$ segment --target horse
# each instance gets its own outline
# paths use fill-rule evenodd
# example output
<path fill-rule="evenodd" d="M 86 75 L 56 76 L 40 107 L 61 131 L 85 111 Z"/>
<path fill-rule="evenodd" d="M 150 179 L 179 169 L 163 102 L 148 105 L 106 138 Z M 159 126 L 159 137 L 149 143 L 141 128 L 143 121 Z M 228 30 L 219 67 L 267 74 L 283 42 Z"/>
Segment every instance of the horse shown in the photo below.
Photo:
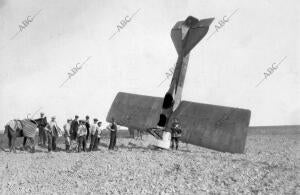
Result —
<path fill-rule="evenodd" d="M 15 154 L 16 151 L 15 146 L 16 138 L 19 137 L 24 137 L 23 144 L 23 148 L 25 148 L 26 140 L 29 139 L 31 144 L 31 152 L 35 152 L 35 142 L 34 138 L 36 134 L 36 130 L 38 125 L 38 120 L 27 119 L 21 120 L 14 119 L 14 120 L 9 121 L 5 126 L 5 133 L 7 133 L 8 139 L 8 144 L 10 153 L 12 150 Z"/>

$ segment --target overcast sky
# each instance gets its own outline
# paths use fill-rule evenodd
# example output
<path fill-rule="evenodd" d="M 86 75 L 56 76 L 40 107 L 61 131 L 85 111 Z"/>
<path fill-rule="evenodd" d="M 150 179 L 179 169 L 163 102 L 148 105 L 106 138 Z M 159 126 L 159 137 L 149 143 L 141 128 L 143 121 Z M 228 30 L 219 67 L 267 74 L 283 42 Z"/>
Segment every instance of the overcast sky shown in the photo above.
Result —
<path fill-rule="evenodd" d="M 199 19 L 215 17 L 207 36 L 191 51 L 183 95 L 183 100 L 250 109 L 252 113 L 250 125 L 289 125 L 300 124 L 299 33 L 300 16 L 299 1 L 269 0 L 230 1 L 178 0 L 154 0 L 150 1 L 132 0 L 121 1 L 111 0 L 21 0 L 0 0 L 0 127 L 11 119 L 18 118 L 22 119 L 40 108 L 48 117 L 55 115 L 60 125 L 68 118 L 78 114 L 81 118 L 87 114 L 104 121 L 115 95 L 120 91 L 162 97 L 167 90 L 170 80 L 165 81 L 160 87 L 157 86 L 166 78 L 165 73 L 176 63 L 177 55 L 170 37 L 170 31 L 176 22 L 182 20 L 191 15 Z M 264 77 L 264 73 L 274 63 L 278 63 L 285 58 L 275 71 L 257 87 L 256 86 Z M 87 61 L 78 72 L 60 88 L 60 86 L 68 77 L 68 72 L 78 64 Z M 128 24 L 110 39 L 122 19 L 136 13 Z M 223 17 L 227 18 L 236 11 L 225 25 L 216 32 L 216 26 Z M 20 32 L 20 26 L 27 17 L 32 18 L 36 13 L 36 17 Z"/>

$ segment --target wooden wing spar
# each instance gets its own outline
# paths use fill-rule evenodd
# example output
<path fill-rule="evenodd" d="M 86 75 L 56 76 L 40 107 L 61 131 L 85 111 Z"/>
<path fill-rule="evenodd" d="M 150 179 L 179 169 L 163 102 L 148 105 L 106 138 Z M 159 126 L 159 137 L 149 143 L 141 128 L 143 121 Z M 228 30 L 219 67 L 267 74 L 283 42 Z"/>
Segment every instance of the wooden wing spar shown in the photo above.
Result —
<path fill-rule="evenodd" d="M 197 43 L 201 41 L 208 31 L 209 27 L 214 18 L 199 20 L 190 15 L 186 20 L 177 22 L 171 31 L 171 36 L 178 55 L 178 57 L 171 83 L 167 92 L 163 98 L 119 92 L 114 100 L 107 116 L 106 121 L 111 122 L 112 117 L 120 125 L 130 128 L 146 130 L 150 128 L 157 127 L 162 128 L 166 132 L 170 131 L 171 122 L 174 117 L 180 120 L 183 131 L 181 140 L 188 143 L 224 152 L 239 153 L 243 153 L 247 135 L 247 129 L 249 125 L 251 112 L 250 110 L 198 103 L 185 101 L 181 101 L 182 92 L 187 68 L 190 51 L 194 48 Z"/>

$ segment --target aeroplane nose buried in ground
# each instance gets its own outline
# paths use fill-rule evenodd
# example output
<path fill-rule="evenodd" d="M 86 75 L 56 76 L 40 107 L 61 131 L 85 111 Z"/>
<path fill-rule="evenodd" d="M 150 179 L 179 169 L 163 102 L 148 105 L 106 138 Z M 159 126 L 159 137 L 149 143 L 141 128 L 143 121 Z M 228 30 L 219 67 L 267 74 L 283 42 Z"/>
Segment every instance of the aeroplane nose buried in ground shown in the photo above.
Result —
<path fill-rule="evenodd" d="M 110 123 L 113 116 L 117 123 L 130 129 L 135 129 L 146 130 L 157 138 L 156 146 L 167 149 L 170 147 L 170 129 L 173 118 L 179 119 L 183 131 L 181 140 L 184 142 L 224 152 L 241 153 L 244 151 L 245 143 L 251 114 L 250 110 L 198 103 L 185 101 L 181 101 L 182 92 L 187 68 L 190 51 L 201 41 L 208 31 L 210 25 L 215 19 L 211 18 L 200 20 L 190 16 L 185 20 L 177 22 L 171 31 L 171 37 L 177 52 L 178 57 L 169 89 L 163 98 L 119 92 L 114 100 L 106 119 Z M 156 129 L 162 132 L 157 134 Z"/>

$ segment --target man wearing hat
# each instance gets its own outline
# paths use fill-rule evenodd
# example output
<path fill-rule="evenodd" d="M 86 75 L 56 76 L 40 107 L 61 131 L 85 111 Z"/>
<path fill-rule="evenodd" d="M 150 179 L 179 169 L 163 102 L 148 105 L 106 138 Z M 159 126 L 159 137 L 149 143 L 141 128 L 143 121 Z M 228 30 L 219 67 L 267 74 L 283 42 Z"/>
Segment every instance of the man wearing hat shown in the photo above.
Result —
<path fill-rule="evenodd" d="M 182 131 L 181 127 L 179 123 L 179 120 L 176 118 L 174 118 L 171 126 L 171 148 L 174 149 L 174 141 L 176 146 L 176 150 L 178 149 L 178 145 L 179 139 L 181 136 Z"/>
<path fill-rule="evenodd" d="M 63 126 L 64 130 L 65 143 L 66 147 L 66 151 L 69 152 L 70 150 L 70 131 L 71 123 L 72 119 L 67 119 L 67 123 Z"/>
<path fill-rule="evenodd" d="M 78 120 L 79 116 L 77 115 L 76 114 L 75 118 L 71 123 L 70 133 L 71 135 L 71 140 L 76 140 L 77 136 L 78 128 L 79 125 Z"/>
<path fill-rule="evenodd" d="M 58 136 L 58 127 L 56 121 L 55 122 L 56 117 L 54 115 L 52 118 L 51 116 L 51 121 L 47 124 L 46 128 L 45 128 L 47 132 L 48 146 L 48 152 L 55 151 L 56 149 L 56 140 Z"/>
<path fill-rule="evenodd" d="M 40 118 L 38 119 L 39 123 L 38 122 L 39 135 L 38 144 L 41 145 L 46 146 L 46 137 L 47 139 L 46 135 L 45 128 L 47 124 L 47 118 L 45 117 L 43 112 L 40 113 Z"/>
<path fill-rule="evenodd" d="M 86 140 L 87 130 L 85 125 L 85 121 L 84 120 L 80 120 L 79 122 L 78 133 L 78 152 L 81 152 L 81 147 L 83 147 L 83 150 L 86 151 Z"/>
<path fill-rule="evenodd" d="M 90 129 L 89 116 L 88 115 L 86 116 L 85 125 L 87 130 L 86 141 L 88 141 L 90 133 Z"/>
<path fill-rule="evenodd" d="M 89 148 L 89 151 L 92 151 L 94 149 L 96 142 L 98 132 L 97 131 L 97 123 L 98 119 L 94 118 L 93 120 L 94 122 L 91 126 L 90 128 L 91 140 Z"/>
<path fill-rule="evenodd" d="M 115 144 L 116 146 L 117 132 L 118 128 L 114 118 L 112 118 L 112 122 L 111 123 L 108 127 L 107 129 L 110 130 L 110 141 L 109 148 L 107 149 L 111 150 L 114 150 Z"/>
<path fill-rule="evenodd" d="M 97 124 L 96 136 L 97 138 L 96 139 L 96 143 L 94 147 L 94 150 L 98 150 L 99 142 L 100 144 L 100 139 L 102 131 L 101 127 L 102 123 L 100 120 Z"/>

